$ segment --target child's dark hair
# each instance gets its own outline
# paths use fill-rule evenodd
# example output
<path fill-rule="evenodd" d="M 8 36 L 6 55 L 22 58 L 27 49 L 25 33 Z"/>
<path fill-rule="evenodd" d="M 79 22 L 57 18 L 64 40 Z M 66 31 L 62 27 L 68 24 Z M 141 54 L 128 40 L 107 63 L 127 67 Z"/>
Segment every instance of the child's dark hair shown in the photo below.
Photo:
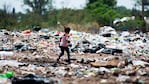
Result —
<path fill-rule="evenodd" d="M 69 33 L 71 29 L 69 27 L 65 27 L 67 28 L 64 28 L 64 32 L 67 33 Z"/>

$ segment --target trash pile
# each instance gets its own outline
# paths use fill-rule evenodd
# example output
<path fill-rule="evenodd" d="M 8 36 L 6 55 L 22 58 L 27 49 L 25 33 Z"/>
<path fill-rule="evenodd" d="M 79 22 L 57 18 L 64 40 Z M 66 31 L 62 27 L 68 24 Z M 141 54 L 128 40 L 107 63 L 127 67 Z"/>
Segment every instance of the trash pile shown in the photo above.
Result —
<path fill-rule="evenodd" d="M 63 34 L 63 32 L 55 31 L 51 31 L 47 29 L 32 30 L 18 31 L 13 31 L 13 32 L 5 30 L 0 31 L 0 71 L 0 84 L 24 84 L 28 83 L 33 84 L 79 84 L 91 83 L 95 84 L 100 83 L 104 84 L 105 83 L 137 83 L 141 84 L 148 83 L 149 69 L 149 45 L 148 47 L 149 40 L 148 35 L 138 31 L 134 32 L 122 31 L 124 32 L 116 32 L 113 28 L 106 26 L 99 29 L 99 34 L 92 34 L 83 32 L 71 31 L 70 34 L 70 38 L 71 42 L 69 47 L 70 47 L 71 56 L 72 64 L 67 64 L 66 56 L 63 56 L 59 63 L 55 66 L 53 66 L 60 52 L 59 45 L 59 39 Z"/>

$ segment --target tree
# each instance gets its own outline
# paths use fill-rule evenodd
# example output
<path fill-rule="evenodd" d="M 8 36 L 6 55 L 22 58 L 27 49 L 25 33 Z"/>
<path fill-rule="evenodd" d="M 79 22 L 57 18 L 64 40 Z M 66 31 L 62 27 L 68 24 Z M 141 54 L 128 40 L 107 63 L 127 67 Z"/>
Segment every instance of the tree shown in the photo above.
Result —
<path fill-rule="evenodd" d="M 95 21 L 98 21 L 99 24 L 106 25 L 111 25 L 112 19 L 113 21 L 116 16 L 117 14 L 118 16 L 117 11 L 114 10 L 116 9 L 113 9 L 115 6 L 117 2 L 115 1 L 117 0 L 89 0 L 87 4 L 87 7 L 86 8 L 91 15 L 91 16 L 95 17 L 93 18 L 97 20 Z"/>
<path fill-rule="evenodd" d="M 41 25 L 39 26 L 44 26 L 41 24 L 47 25 L 48 21 L 47 17 L 48 19 L 48 15 L 52 10 L 52 1 L 54 0 L 23 0 L 25 5 L 27 5 L 32 9 L 31 12 L 28 8 L 27 11 L 28 11 L 27 14 L 23 15 L 20 20 L 20 24 L 22 27 L 26 27 L 27 26 L 31 28 L 34 26 Z"/>
<path fill-rule="evenodd" d="M 32 8 L 33 13 L 36 13 L 40 15 L 44 15 L 45 14 L 48 7 L 48 3 L 50 2 L 51 3 L 53 1 L 51 0 L 24 0 L 24 4 L 27 5 Z M 51 5 L 52 5 L 53 4 L 51 4 Z M 51 6 L 50 5 L 50 7 L 51 7 Z"/>
<path fill-rule="evenodd" d="M 149 3 L 148 0 L 134 0 L 135 2 L 135 7 L 142 7 L 142 16 L 148 16 L 147 12 L 148 12 L 149 7 Z"/>
<path fill-rule="evenodd" d="M 109 6 L 109 7 L 113 7 L 117 4 L 117 0 L 88 0 L 87 7 L 89 7 L 91 3 L 92 4 L 96 4 L 97 7 L 99 4 L 103 4 Z"/>
<path fill-rule="evenodd" d="M 120 7 L 116 7 L 115 9 L 118 13 L 122 15 L 123 18 L 125 15 L 130 15 L 131 14 L 131 10 L 130 10 L 123 6 L 118 6 Z"/>
<path fill-rule="evenodd" d="M 15 9 L 12 9 L 12 11 L 9 10 L 9 5 L 4 4 L 3 7 L 4 8 L 0 10 L 0 19 L 1 17 L 0 22 L 0 28 L 3 28 L 10 29 L 10 26 L 11 28 L 16 26 L 17 21 L 15 15 Z"/>

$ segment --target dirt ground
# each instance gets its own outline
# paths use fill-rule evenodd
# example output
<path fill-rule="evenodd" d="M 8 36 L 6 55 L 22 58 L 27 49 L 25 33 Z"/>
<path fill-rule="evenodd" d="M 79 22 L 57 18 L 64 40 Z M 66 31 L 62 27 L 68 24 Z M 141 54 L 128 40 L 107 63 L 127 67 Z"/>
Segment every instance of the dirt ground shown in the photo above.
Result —
<path fill-rule="evenodd" d="M 117 82 L 116 80 L 118 77 L 118 75 L 110 74 L 99 74 L 95 76 L 88 77 L 82 76 L 81 77 L 75 76 L 67 75 L 63 77 L 55 77 L 55 75 L 44 73 L 44 69 L 47 73 L 48 72 L 48 68 L 46 67 L 51 67 L 51 64 L 55 63 L 57 57 L 56 53 L 52 51 L 49 51 L 45 53 L 39 53 L 21 52 L 15 53 L 15 55 L 11 57 L 5 57 L 0 59 L 11 60 L 18 60 L 19 62 L 28 63 L 28 64 L 26 65 L 24 65 L 17 67 L 3 66 L 0 71 L 3 72 L 3 71 L 12 70 L 14 71 L 16 76 L 20 77 L 23 76 L 28 73 L 27 69 L 31 70 L 33 70 L 29 72 L 31 73 L 35 71 L 36 71 L 35 73 L 42 76 L 48 77 L 52 77 L 58 79 L 60 79 L 60 82 L 56 84 L 136 84 L 138 83 L 137 78 L 144 82 L 139 83 L 142 84 L 148 84 L 149 82 L 149 74 L 142 76 L 134 74 L 134 75 L 129 74 L 128 76 L 130 76 L 130 80 L 128 80 L 125 82 Z M 114 56 L 109 54 L 93 54 L 87 53 L 80 55 L 82 54 L 75 53 L 71 53 L 71 55 L 72 63 L 76 64 L 80 64 L 84 66 L 90 66 L 90 64 L 82 64 L 78 62 L 78 61 L 82 59 L 87 60 L 93 61 L 106 58 L 111 58 L 118 57 L 123 58 L 123 56 L 121 55 Z M 66 53 L 62 58 L 61 60 L 61 64 L 60 62 L 57 67 L 66 67 L 70 65 L 71 64 L 66 64 L 68 63 L 63 60 L 67 59 Z M 28 65 L 29 64 L 35 64 L 33 65 L 40 66 L 39 70 L 35 70 L 29 69 L 29 68 L 33 68 L 31 67 L 28 68 Z M 144 67 L 149 70 L 149 67 Z M 26 72 L 25 73 L 25 68 L 27 68 Z M 39 57 L 39 59 L 38 59 L 34 57 Z"/>

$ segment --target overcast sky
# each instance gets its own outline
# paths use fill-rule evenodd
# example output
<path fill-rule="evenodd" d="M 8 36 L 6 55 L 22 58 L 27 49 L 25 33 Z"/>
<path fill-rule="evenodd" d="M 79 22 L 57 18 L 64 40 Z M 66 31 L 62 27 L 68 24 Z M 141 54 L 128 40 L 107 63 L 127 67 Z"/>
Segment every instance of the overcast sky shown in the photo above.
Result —
<path fill-rule="evenodd" d="M 54 3 L 57 5 L 53 5 L 57 8 L 67 7 L 70 8 L 77 8 L 77 9 L 85 7 L 86 0 L 52 0 L 56 2 Z M 16 12 L 21 12 L 19 11 L 23 12 L 26 10 L 24 9 L 28 7 L 26 6 L 24 6 L 22 2 L 20 2 L 24 0 L 0 0 L 0 8 L 3 8 L 4 4 L 7 5 L 8 5 L 8 9 L 10 10 L 12 10 L 10 9 L 14 7 L 16 10 Z M 116 5 L 121 6 L 125 6 L 126 8 L 133 9 L 131 8 L 135 5 L 134 4 L 133 0 L 118 0 L 118 4 Z"/>

